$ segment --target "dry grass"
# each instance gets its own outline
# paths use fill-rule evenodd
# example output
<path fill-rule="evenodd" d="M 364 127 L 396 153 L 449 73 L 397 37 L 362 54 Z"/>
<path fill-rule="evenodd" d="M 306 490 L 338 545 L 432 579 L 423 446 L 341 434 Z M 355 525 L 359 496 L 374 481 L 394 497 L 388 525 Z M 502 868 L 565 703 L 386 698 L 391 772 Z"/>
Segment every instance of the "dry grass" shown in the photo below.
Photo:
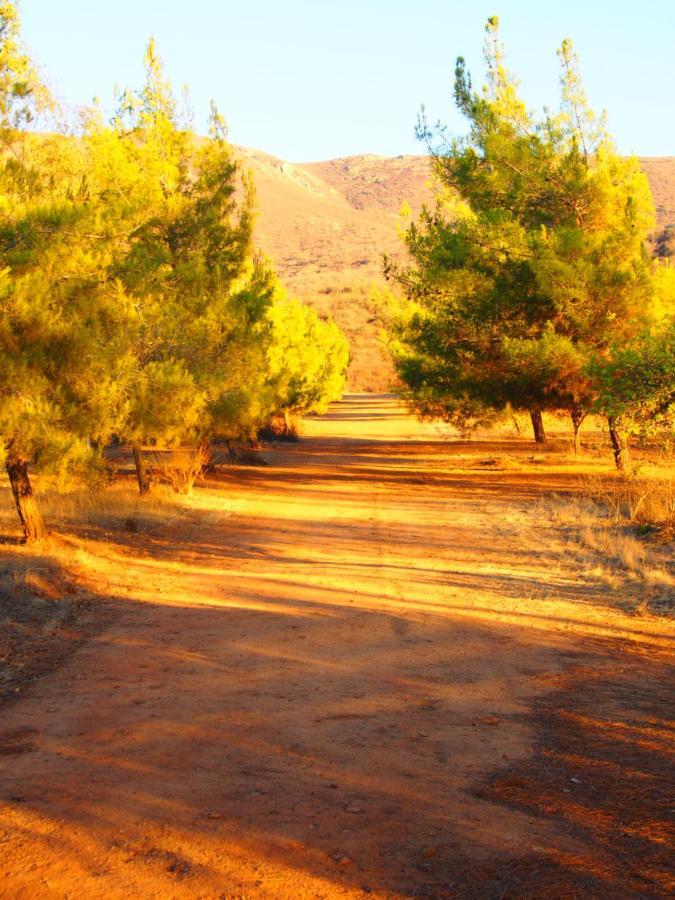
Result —
<path fill-rule="evenodd" d="M 64 493 L 48 481 L 35 478 L 35 486 L 41 511 L 49 529 L 61 530 L 74 528 L 91 527 L 109 531 L 121 530 L 136 531 L 146 531 L 176 517 L 181 509 L 181 501 L 167 485 L 155 484 L 148 496 L 141 498 L 135 483 L 130 479 L 119 480 L 109 485 L 92 488 L 82 484 Z M 10 488 L 6 482 L 0 488 L 0 532 L 8 537 L 18 536 L 19 528 Z"/>
<path fill-rule="evenodd" d="M 205 449 L 199 448 L 148 453 L 148 464 L 152 471 L 154 479 L 170 486 L 175 493 L 189 496 L 192 492 L 196 481 L 202 474 L 209 461 L 209 456 Z"/>
<path fill-rule="evenodd" d="M 603 509 L 614 524 L 627 524 L 652 526 L 671 530 L 675 525 L 675 489 L 672 476 L 665 474 L 641 474 L 631 477 L 621 478 L 610 482 L 604 481 L 596 476 L 586 479 L 582 491 Z"/>
<path fill-rule="evenodd" d="M 177 518 L 180 513 L 182 500 L 166 485 L 154 485 L 150 494 L 141 499 L 135 482 L 129 478 L 119 479 L 114 484 L 91 487 L 80 485 L 66 492 L 60 491 L 46 479 L 35 477 L 33 481 L 40 507 L 52 537 L 39 545 L 25 546 L 19 543 L 20 529 L 10 488 L 6 482 L 0 486 L 0 702 L 20 690 L 21 679 L 49 667 L 81 639 L 82 623 L 88 616 L 89 593 L 78 577 L 81 561 L 69 535 L 114 541 L 115 532 L 148 532 Z"/>
<path fill-rule="evenodd" d="M 635 488 L 617 480 L 591 494 L 583 487 L 577 496 L 570 499 L 556 498 L 547 504 L 549 516 L 564 536 L 564 551 L 566 556 L 572 556 L 576 565 L 600 583 L 610 587 L 617 605 L 638 614 L 650 613 L 675 615 L 675 574 L 669 545 L 661 540 L 662 532 L 647 525 L 644 517 L 651 511 L 660 516 L 667 510 L 668 494 L 664 496 L 657 483 Z"/>
<path fill-rule="evenodd" d="M 581 453 L 574 453 L 567 422 L 560 417 L 546 416 L 546 426 L 550 441 L 530 454 L 514 443 L 514 452 L 504 451 L 480 462 L 486 468 L 512 470 L 550 479 L 552 488 L 557 477 L 578 483 L 577 491 L 553 495 L 539 504 L 535 519 L 539 523 L 549 522 L 551 527 L 532 531 L 532 546 L 559 559 L 563 567 L 571 561 L 580 573 L 604 593 L 609 588 L 612 605 L 639 614 L 675 615 L 675 566 L 673 562 L 672 542 L 675 531 L 675 467 L 671 456 L 659 449 L 659 435 L 648 445 L 632 447 L 637 474 L 623 478 L 614 471 L 603 420 L 591 419 L 584 424 Z M 506 420 L 492 431 L 507 439 L 517 436 L 515 422 Z M 520 415 L 521 437 L 529 436 Z"/>
<path fill-rule="evenodd" d="M 76 615 L 85 597 L 69 574 L 69 550 L 50 543 L 37 549 L 14 543 L 0 544 L 0 703 L 21 691 L 21 679 L 34 674 L 35 667 L 46 663 L 48 649 L 53 646 L 61 649 L 69 639 L 63 639 L 62 630 Z"/>

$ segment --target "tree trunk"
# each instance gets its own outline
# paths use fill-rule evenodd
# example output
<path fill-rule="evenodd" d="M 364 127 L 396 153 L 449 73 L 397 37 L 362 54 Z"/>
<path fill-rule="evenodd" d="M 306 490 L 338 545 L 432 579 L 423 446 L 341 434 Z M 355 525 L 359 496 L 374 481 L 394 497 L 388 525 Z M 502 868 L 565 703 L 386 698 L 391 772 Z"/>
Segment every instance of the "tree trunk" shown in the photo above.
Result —
<path fill-rule="evenodd" d="M 533 429 L 535 442 L 540 445 L 546 443 L 546 438 L 541 409 L 536 409 L 529 412 Z"/>
<path fill-rule="evenodd" d="M 618 470 L 626 474 L 630 474 L 632 470 L 629 447 L 623 436 L 618 429 L 618 423 L 614 417 L 608 417 L 609 433 L 613 451 L 615 463 Z"/>
<path fill-rule="evenodd" d="M 283 410 L 284 428 L 284 433 L 285 437 L 289 437 L 292 431 L 292 423 L 289 411 L 286 409 Z"/>
<path fill-rule="evenodd" d="M 140 444 L 133 444 L 132 448 L 136 470 L 139 492 L 142 496 L 146 494 L 150 491 L 150 483 L 143 454 L 142 448 Z"/>
<path fill-rule="evenodd" d="M 576 456 L 580 450 L 579 439 L 579 429 L 586 416 L 586 412 L 579 407 L 574 407 L 570 412 L 573 427 L 574 443 L 574 452 Z"/>
<path fill-rule="evenodd" d="M 33 493 L 29 478 L 27 461 L 15 458 L 8 452 L 6 459 L 6 469 L 10 482 L 19 518 L 21 522 L 25 542 L 30 543 L 41 540 L 47 537 L 47 531 Z"/>

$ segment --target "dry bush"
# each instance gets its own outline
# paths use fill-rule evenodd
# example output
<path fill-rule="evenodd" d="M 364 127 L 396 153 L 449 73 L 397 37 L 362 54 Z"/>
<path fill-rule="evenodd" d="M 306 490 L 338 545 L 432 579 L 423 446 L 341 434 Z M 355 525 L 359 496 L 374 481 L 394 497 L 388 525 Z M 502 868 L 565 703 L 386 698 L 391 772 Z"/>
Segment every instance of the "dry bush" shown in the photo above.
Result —
<path fill-rule="evenodd" d="M 673 478 L 665 475 L 637 475 L 609 481 L 604 480 L 596 476 L 586 479 L 582 487 L 582 493 L 605 510 L 610 520 L 615 524 L 622 523 L 670 528 L 675 527 L 675 492 Z"/>
<path fill-rule="evenodd" d="M 643 500 L 644 488 L 636 491 L 630 504 L 619 501 L 606 485 L 600 488 L 594 480 L 595 496 L 590 496 L 587 483 L 577 496 L 570 499 L 556 498 L 548 504 L 547 511 L 551 520 L 564 534 L 564 556 L 573 556 L 575 567 L 589 577 L 611 589 L 613 602 L 637 614 L 649 612 L 670 615 L 675 611 L 675 574 L 670 556 L 661 542 L 646 542 L 643 528 L 636 533 L 635 519 L 629 518 L 632 510 L 638 516 L 651 508 Z M 656 511 L 662 510 L 660 501 L 655 501 Z"/>
<path fill-rule="evenodd" d="M 300 433 L 300 419 L 294 415 L 288 416 L 288 421 L 280 414 L 274 414 L 258 432 L 258 436 L 260 440 L 272 442 L 298 442 Z M 241 454 L 237 454 L 236 460 L 240 461 Z"/>
<path fill-rule="evenodd" d="M 152 492 L 141 499 L 135 480 L 119 480 L 112 484 L 93 487 L 83 484 L 75 486 L 66 492 L 60 490 L 46 479 L 34 478 L 34 485 L 42 513 L 49 529 L 59 531 L 77 527 L 92 527 L 112 531 L 120 529 L 131 531 L 146 531 L 174 518 L 179 512 L 175 496 L 163 485 L 154 486 Z M 0 531 L 9 536 L 19 536 L 19 524 L 10 488 L 6 481 L 0 488 Z"/>
<path fill-rule="evenodd" d="M 191 494 L 196 480 L 202 473 L 210 461 L 209 455 L 204 447 L 197 448 L 179 449 L 168 451 L 156 451 L 148 454 L 148 466 L 152 471 L 154 477 L 163 483 L 168 484 L 175 493 L 185 495 Z"/>
<path fill-rule="evenodd" d="M 619 569 L 648 585 L 663 586 L 673 586 L 673 579 L 659 564 L 653 552 L 636 536 L 611 528 L 586 525 L 580 529 L 580 537 L 583 545 L 596 553 L 614 569 Z"/>

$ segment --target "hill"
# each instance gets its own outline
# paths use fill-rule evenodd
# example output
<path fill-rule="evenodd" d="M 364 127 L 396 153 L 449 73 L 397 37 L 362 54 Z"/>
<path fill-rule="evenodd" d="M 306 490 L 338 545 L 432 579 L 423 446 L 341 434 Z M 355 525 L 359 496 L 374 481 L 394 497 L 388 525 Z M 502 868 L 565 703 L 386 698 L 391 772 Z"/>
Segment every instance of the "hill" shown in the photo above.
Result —
<path fill-rule="evenodd" d="M 259 216 L 256 229 L 257 244 L 272 257 L 290 292 L 325 314 L 332 314 L 351 341 L 350 387 L 363 390 L 379 390 L 388 387 L 392 374 L 391 364 L 378 343 L 378 327 L 370 294 L 372 287 L 382 284 L 382 254 L 401 257 L 401 209 L 406 203 L 415 216 L 424 202 L 431 199 L 428 158 L 420 156 L 385 157 L 364 155 L 313 163 L 293 164 L 257 150 L 238 148 L 239 153 L 252 172 L 256 187 Z M 659 229 L 675 222 L 675 157 L 640 159 L 654 193 Z"/>
<path fill-rule="evenodd" d="M 379 390 L 388 387 L 393 375 L 390 361 L 378 343 L 378 329 L 370 294 L 373 286 L 382 284 L 382 254 L 401 255 L 402 247 L 399 236 L 401 207 L 406 201 L 416 215 L 424 201 L 430 199 L 428 161 L 422 157 L 408 156 L 389 158 L 367 155 L 307 164 L 290 163 L 258 151 L 239 148 L 239 152 L 253 173 L 257 196 L 256 243 L 271 257 L 291 293 L 313 306 L 322 314 L 332 314 L 351 342 L 350 387 L 365 390 Z"/>
<path fill-rule="evenodd" d="M 655 203 L 657 222 L 660 230 L 669 225 L 675 226 L 675 157 L 645 157 L 639 159 L 642 167 L 649 179 Z"/>

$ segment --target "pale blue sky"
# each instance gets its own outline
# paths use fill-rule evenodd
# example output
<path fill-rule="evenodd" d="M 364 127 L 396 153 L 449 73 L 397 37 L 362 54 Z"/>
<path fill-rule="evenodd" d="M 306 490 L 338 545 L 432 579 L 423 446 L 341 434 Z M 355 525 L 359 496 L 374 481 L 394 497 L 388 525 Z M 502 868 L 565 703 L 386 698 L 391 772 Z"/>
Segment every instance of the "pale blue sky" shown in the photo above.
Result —
<path fill-rule="evenodd" d="M 450 100 L 455 56 L 465 55 L 477 84 L 482 82 L 482 48 L 484 19 L 499 14 L 510 67 L 521 78 L 523 95 L 531 107 L 558 106 L 556 48 L 564 37 L 572 37 L 580 55 L 587 93 L 594 108 L 608 110 L 610 128 L 622 151 L 648 155 L 675 155 L 675 0 L 645 0 L 641 3 L 618 0 L 497 0 L 487 3 L 482 0 L 328 0 L 237 0 L 24 0 L 20 2 L 25 42 L 59 93 L 69 103 L 86 104 L 96 95 L 109 109 L 115 84 L 138 86 L 142 77 L 141 60 L 148 37 L 153 34 L 177 93 L 185 82 L 190 86 L 198 131 L 203 129 L 212 96 L 229 123 L 231 140 L 299 162 L 367 152 L 389 155 L 424 152 L 413 136 L 419 106 L 424 102 L 432 119 L 442 119 L 458 132 L 463 129 Z"/>

